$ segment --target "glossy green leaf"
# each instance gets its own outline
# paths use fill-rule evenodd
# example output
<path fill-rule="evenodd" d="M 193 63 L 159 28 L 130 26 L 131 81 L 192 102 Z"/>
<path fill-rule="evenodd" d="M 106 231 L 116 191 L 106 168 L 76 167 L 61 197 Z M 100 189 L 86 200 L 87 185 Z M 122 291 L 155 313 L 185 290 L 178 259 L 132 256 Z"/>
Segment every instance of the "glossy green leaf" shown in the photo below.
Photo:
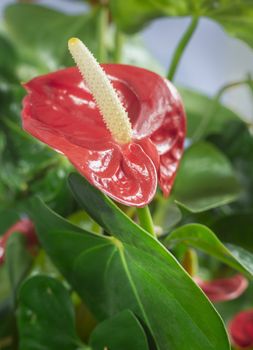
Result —
<path fill-rule="evenodd" d="M 20 219 L 19 215 L 18 214 L 15 210 L 9 209 L 2 209 L 4 210 L 0 210 L 0 236 L 4 234 L 14 223 Z"/>
<path fill-rule="evenodd" d="M 161 229 L 161 234 L 168 233 L 171 229 L 173 227 L 177 224 L 179 223 L 182 218 L 182 214 L 180 209 L 173 200 L 172 197 L 168 199 L 169 198 L 160 197 L 155 208 L 154 214 L 152 220 L 153 218 L 154 225 L 157 226 L 158 230 L 158 236 L 159 234 L 159 229 Z"/>
<path fill-rule="evenodd" d="M 170 17 L 179 16 L 208 17 L 221 25 L 229 35 L 233 36 L 242 40 L 252 47 L 253 45 L 252 31 L 253 29 L 253 0 L 237 0 L 232 2 L 228 0 L 199 0 L 195 1 L 181 0 L 176 1 L 170 0 L 128 0 L 127 2 L 123 0 L 110 0 L 110 6 L 114 19 L 120 27 L 123 30 L 127 32 L 136 32 L 146 25 L 153 19 L 160 17 L 168 16 Z"/>
<path fill-rule="evenodd" d="M 4 52 L 4 55 L 1 55 L 0 60 L 0 67 L 2 68 L 8 66 L 9 64 L 11 68 L 12 65 L 12 69 L 14 67 L 17 61 L 17 54 L 15 51 L 15 49 L 6 37 L 4 37 L 1 33 L 0 35 L 0 48 L 1 52 Z"/>
<path fill-rule="evenodd" d="M 72 189 L 90 216 L 109 232 L 113 232 L 114 237 L 105 237 L 87 233 L 55 216 L 38 203 L 33 205 L 33 217 L 38 229 L 41 241 L 51 258 L 66 277 L 84 299 L 98 319 L 104 319 L 127 308 L 131 309 L 150 329 L 159 349 L 167 349 L 172 343 L 174 349 L 188 349 L 190 341 L 193 349 L 215 347 L 216 341 L 220 342 L 221 347 L 227 348 L 227 341 L 220 320 L 206 299 L 200 291 L 192 282 L 175 260 L 155 239 L 150 236 L 121 212 L 115 204 L 76 173 L 69 178 Z M 204 315 L 209 314 L 213 330 L 212 335 L 208 331 L 210 323 L 207 324 Z M 168 328 L 166 320 L 171 317 L 176 321 Z M 184 340 L 180 337 L 178 332 L 184 327 L 185 332 Z M 193 308 L 194 300 L 198 300 L 198 307 Z M 185 294 L 186 290 L 190 291 L 191 298 Z M 185 285 L 184 290 L 179 286 Z M 155 316 L 159 313 L 159 319 Z"/>
<path fill-rule="evenodd" d="M 6 264 L 2 264 L 1 266 L 0 264 L 0 282 L 1 280 L 0 287 L 0 318 L 3 318 L 5 314 L 10 312 L 11 308 L 11 287 L 10 280 L 7 267 Z M 0 212 L 0 236 L 6 232 L 10 226 L 12 226 L 19 218 L 16 212 L 11 210 L 3 210 L 1 211 Z M 2 333 L 2 327 L 0 327 L 0 337 Z"/>
<path fill-rule="evenodd" d="M 219 219 L 212 224 L 212 229 L 216 232 L 218 237 L 225 243 L 230 243 L 248 250 L 253 253 L 252 226 L 253 228 L 253 212 L 249 212 L 242 214 L 235 214 L 224 217 Z"/>
<path fill-rule="evenodd" d="M 179 169 L 173 191 L 173 196 L 178 204 L 183 206 L 193 212 L 199 212 L 223 205 L 224 204 L 234 201 L 238 196 L 240 192 L 240 188 L 232 168 L 227 158 L 215 147 L 211 144 L 206 142 L 200 142 L 193 145 L 185 151 Z"/>
<path fill-rule="evenodd" d="M 32 257 L 27 250 L 27 245 L 26 238 L 23 234 L 16 232 L 11 235 L 8 239 L 6 249 L 5 263 L 7 268 L 11 286 L 12 290 L 13 298 L 15 298 L 15 295 L 20 284 L 24 278 L 31 267 L 32 261 Z"/>
<path fill-rule="evenodd" d="M 27 66 L 20 69 L 22 75 L 22 71 L 27 72 L 28 77 L 23 78 L 29 79 L 29 74 L 33 75 L 39 72 L 45 72 L 49 70 L 59 69 L 61 65 L 73 65 L 73 61 L 68 51 L 67 44 L 68 39 L 73 36 L 79 37 L 89 48 L 96 56 L 98 51 L 97 28 L 97 24 L 98 18 L 96 9 L 87 13 L 73 16 L 54 10 L 33 4 L 16 4 L 7 7 L 5 14 L 5 18 L 8 30 L 11 37 L 22 54 L 26 58 Z M 125 36 L 124 41 L 122 59 L 122 63 L 136 65 L 162 73 L 162 69 L 158 63 L 144 46 L 139 36 Z M 109 59 L 112 60 L 113 42 L 113 31 L 106 32 L 106 40 L 105 45 L 108 49 Z M 31 66 L 36 66 L 40 70 L 37 72 L 31 70 Z M 41 30 L 31 30 L 33 25 Z"/>
<path fill-rule="evenodd" d="M 58 160 L 58 164 L 57 164 L 57 158 L 52 157 L 51 159 L 53 164 L 53 159 L 56 163 L 50 166 L 50 164 L 41 171 L 41 175 L 36 177 L 28 183 L 29 188 L 30 196 L 39 195 L 53 210 L 57 210 L 60 214 L 65 215 L 69 215 L 73 210 L 74 205 L 74 201 L 70 191 L 66 185 L 67 177 L 69 172 L 72 167 L 69 162 L 62 158 Z"/>
<path fill-rule="evenodd" d="M 96 30 L 96 12 L 91 12 L 79 15 L 70 15 L 45 7 L 33 4 L 12 4 L 5 9 L 5 19 L 7 27 L 11 37 L 22 54 L 29 58 L 31 62 L 36 59 L 37 62 L 46 73 L 49 69 L 53 70 L 59 68 L 59 65 L 65 65 L 74 64 L 68 51 L 67 42 L 71 37 L 76 36 L 83 40 L 90 50 L 95 54 L 97 49 Z"/>
<path fill-rule="evenodd" d="M 65 287 L 58 281 L 50 277 L 39 275 L 27 280 L 22 286 L 19 295 L 18 323 L 20 338 L 19 350 L 40 350 L 44 349 L 57 350 L 75 350 L 80 349 L 80 341 L 77 336 L 75 331 L 74 316 L 74 309 L 69 297 L 69 294 Z"/>
<path fill-rule="evenodd" d="M 204 15 L 217 22 L 223 27 L 228 34 L 243 41 L 249 45 L 249 46 L 253 47 L 253 39 L 251 34 L 253 29 L 253 0 L 238 0 L 233 2 L 226 0 L 219 0 L 218 3 L 214 0 L 210 4 L 206 9 Z"/>
<path fill-rule="evenodd" d="M 27 250 L 25 244 L 25 237 L 18 233 L 13 233 L 9 238 L 7 242 L 4 265 L 0 266 L 0 321 L 0 349 L 2 345 L 3 350 L 13 349 L 15 346 L 15 340 L 17 336 L 16 331 L 15 309 L 16 301 L 16 293 L 22 281 L 26 276 L 31 266 L 32 259 Z M 4 218 L 2 215 L 0 219 Z"/>
<path fill-rule="evenodd" d="M 8 272 L 6 265 L 2 265 L 0 268 L 0 282 L 1 280 L 0 289 L 0 310 L 2 309 L 2 305 L 4 305 L 5 304 L 7 299 L 9 299 L 11 292 L 11 287 Z M 0 312 L 1 314 L 1 310 Z"/>
<path fill-rule="evenodd" d="M 9 80 L 9 82 L 13 82 L 13 79 L 15 82 L 15 72 L 16 66 L 18 62 L 18 56 L 14 47 L 9 41 L 9 40 L 0 34 L 0 52 L 2 53 L 0 56 L 0 75 L 1 79 L 3 77 L 2 76 Z M 2 79 L 0 81 L 2 85 L 3 83 Z"/>
<path fill-rule="evenodd" d="M 210 135 L 209 140 L 216 145 L 219 149 L 223 151 L 230 160 L 237 174 L 242 188 L 242 192 L 239 199 L 238 203 L 233 205 L 233 211 L 235 213 L 244 211 L 245 212 L 249 211 L 253 209 L 253 195 L 252 197 L 253 189 L 253 137 L 251 132 L 246 124 L 240 121 L 234 121 L 227 124 L 226 128 L 226 132 L 218 134 Z"/>
<path fill-rule="evenodd" d="M 131 311 L 125 310 L 111 318 L 104 321 L 98 325 L 92 333 L 90 339 L 89 343 L 93 350 L 100 350 L 104 349 L 117 350 L 128 350 L 130 349 L 147 350 L 149 349 L 145 333 L 143 330 L 141 325 L 137 319 Z"/>
<path fill-rule="evenodd" d="M 95 233 L 100 233 L 101 231 L 101 230 L 100 226 L 95 223 L 88 215 L 87 213 L 82 210 L 80 210 L 68 216 L 68 221 L 69 221 L 73 224 L 78 226 L 84 229 L 84 230 L 91 231 Z"/>
<path fill-rule="evenodd" d="M 172 0 L 159 0 L 155 1 L 151 0 L 129 0 L 126 2 L 123 0 L 110 0 L 110 7 L 114 20 L 120 28 L 124 31 L 131 33 L 135 32 L 139 30 L 146 25 L 153 19 L 164 16 L 186 16 L 193 12 L 195 7 L 197 5 L 196 1 L 192 2 L 185 0 L 174 1 Z"/>
<path fill-rule="evenodd" d="M 204 295 L 170 254 L 162 245 L 130 220 L 106 197 L 81 177 L 77 175 L 71 175 L 71 186 L 76 195 L 81 198 L 87 212 L 103 226 L 114 232 L 114 237 L 104 236 L 89 233 L 65 221 L 48 209 L 38 201 L 33 201 L 32 208 L 32 215 L 42 244 L 52 260 L 89 307 L 98 320 L 102 320 L 129 308 L 149 329 L 155 340 L 159 350 L 165 350 L 172 346 L 174 350 L 186 350 L 214 349 L 219 347 L 219 350 L 229 349 L 226 333 L 222 322 L 218 315 Z M 184 337 L 179 336 L 184 328 Z M 174 319 L 173 323 L 168 323 L 168 319 Z"/>
<path fill-rule="evenodd" d="M 5 303 L 5 308 L 1 307 L 4 305 L 0 304 L 0 317 L 1 321 L 0 326 L 0 343 L 2 347 L 3 350 L 13 350 L 13 338 L 15 330 L 15 315 L 13 311 L 12 309 L 11 311 L 11 301 L 9 304 Z"/>
<path fill-rule="evenodd" d="M 45 168 L 54 164 L 56 157 L 53 158 L 50 150 L 40 143 L 36 142 L 22 130 L 19 124 L 15 122 L 11 115 L 8 117 L 0 115 L 0 121 L 1 129 L 5 132 L 6 143 L 1 155 L 1 159 L 2 169 L 0 175 L 0 180 L 9 192 L 9 196 L 5 199 L 10 201 L 13 194 L 13 198 L 17 192 L 25 192 L 27 189 L 27 184 L 34 176 L 38 176 L 43 170 Z"/>
<path fill-rule="evenodd" d="M 164 70 L 158 62 L 152 55 L 145 46 L 142 39 L 140 35 L 126 35 L 123 40 L 123 44 L 121 61 L 120 63 L 132 65 L 148 69 L 157 73 L 157 74 L 164 75 Z"/>
<path fill-rule="evenodd" d="M 231 267 L 243 273 L 248 277 L 253 278 L 253 254 L 245 251 L 243 255 L 240 247 L 230 245 L 226 247 L 209 228 L 203 225 L 197 224 L 189 224 L 184 226 L 180 227 L 175 230 L 167 237 L 165 241 L 165 245 L 168 246 L 176 245 L 182 243 L 201 250 L 210 255 L 215 257 L 221 261 L 225 263 Z"/>
<path fill-rule="evenodd" d="M 22 130 L 20 125 L 20 120 L 16 122 L 12 115 L 6 114 L 10 117 L 0 116 L 0 126 L 5 134 L 5 143 L 0 157 L 2 168 L 0 174 L 0 183 L 3 189 L 0 193 L 0 198 L 5 205 L 14 206 L 17 210 L 17 198 L 22 207 L 21 200 L 25 202 L 26 198 L 33 196 L 35 193 L 40 196 L 54 209 L 65 215 L 69 214 L 73 207 L 73 201 L 69 191 L 66 187 L 66 177 L 71 167 L 68 162 L 44 145 L 38 142 Z M 23 205 L 23 213 L 25 210 L 25 205 Z M 1 232 L 1 222 L 0 224 L 0 234 Z M 17 117 L 20 119 L 20 115 Z"/>
<path fill-rule="evenodd" d="M 9 338 L 12 337 L 14 321 L 13 323 L 14 318 L 13 311 L 13 301 L 11 297 L 11 289 L 8 272 L 6 266 L 4 265 L 0 267 L 0 282 L 1 280 L 0 287 L 0 321 L 1 319 L 0 326 L 0 341 L 1 343 L 1 339 Z M 10 344 L 11 346 L 11 341 Z"/>
<path fill-rule="evenodd" d="M 222 133 L 227 126 L 231 121 L 238 120 L 239 116 L 234 113 L 233 111 L 219 103 L 213 99 L 199 92 L 194 91 L 186 88 L 179 87 L 179 91 L 183 100 L 186 109 L 187 119 L 187 136 L 192 139 L 196 138 L 201 139 L 209 134 L 216 133 Z"/>
<path fill-rule="evenodd" d="M 92 333 L 89 342 L 89 346 L 82 344 L 76 333 L 75 324 L 74 309 L 68 292 L 64 286 L 57 280 L 48 276 L 38 275 L 27 280 L 23 285 L 19 294 L 18 322 L 20 335 L 20 350 L 32 350 L 41 349 L 60 350 L 58 349 L 75 350 L 101 350 L 107 348 L 111 350 L 125 349 L 127 350 L 135 347 L 139 350 L 148 350 L 146 336 L 141 325 L 132 312 L 126 310 L 99 324 Z"/>

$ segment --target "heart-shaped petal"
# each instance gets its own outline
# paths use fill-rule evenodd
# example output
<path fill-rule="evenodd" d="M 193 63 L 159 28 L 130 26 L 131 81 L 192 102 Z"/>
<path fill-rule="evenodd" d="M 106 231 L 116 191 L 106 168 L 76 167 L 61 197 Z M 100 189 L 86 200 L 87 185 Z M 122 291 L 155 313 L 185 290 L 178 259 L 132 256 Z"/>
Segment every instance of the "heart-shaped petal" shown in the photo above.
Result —
<path fill-rule="evenodd" d="M 36 78 L 24 85 L 29 94 L 25 97 L 22 116 L 24 129 L 37 138 L 67 156 L 77 169 L 94 185 L 116 200 L 124 204 L 140 207 L 149 203 L 154 196 L 158 179 L 164 194 L 169 194 L 183 150 L 183 142 L 185 134 L 185 116 L 182 103 L 175 89 L 168 81 L 156 74 L 140 68 L 129 66 L 108 64 L 103 67 L 127 112 L 133 128 L 133 137 L 131 142 L 126 145 L 118 144 L 112 137 L 108 130 L 89 90 L 85 84 L 77 68 L 69 68 Z"/>

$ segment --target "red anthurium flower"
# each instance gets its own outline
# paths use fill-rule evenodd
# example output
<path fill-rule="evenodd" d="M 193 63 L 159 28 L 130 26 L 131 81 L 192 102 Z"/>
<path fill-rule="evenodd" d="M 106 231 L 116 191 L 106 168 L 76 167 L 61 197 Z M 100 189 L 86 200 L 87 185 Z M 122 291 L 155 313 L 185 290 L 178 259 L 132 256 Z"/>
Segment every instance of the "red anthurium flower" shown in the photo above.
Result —
<path fill-rule="evenodd" d="M 7 241 L 10 236 L 14 233 L 16 232 L 22 234 L 26 237 L 28 246 L 32 246 L 36 244 L 37 243 L 37 239 L 34 226 L 31 220 L 27 219 L 21 219 L 9 228 L 0 238 L 0 265 L 4 262 L 4 258 Z"/>
<path fill-rule="evenodd" d="M 245 311 L 244 311 L 237 314 L 235 316 L 230 322 L 228 326 L 228 328 L 230 336 L 232 343 L 236 348 L 241 349 L 252 349 L 253 347 L 253 309 Z"/>
<path fill-rule="evenodd" d="M 65 155 L 88 181 L 116 200 L 126 205 L 141 207 L 149 203 L 155 194 L 158 179 L 161 188 L 166 196 L 170 193 L 182 153 L 185 134 L 185 115 L 181 99 L 173 85 L 167 80 L 152 72 L 132 66 L 111 64 L 102 65 L 102 70 L 85 46 L 77 39 L 71 39 L 69 43 L 70 50 L 79 68 L 69 68 L 36 78 L 24 85 L 28 93 L 24 100 L 24 106 L 22 116 L 24 129 L 37 138 Z"/>
<path fill-rule="evenodd" d="M 247 279 L 243 276 L 238 274 L 231 277 L 219 279 L 217 279 L 210 281 L 204 281 L 198 278 L 195 279 L 196 282 L 207 296 L 212 302 L 219 302 L 231 300 L 238 298 L 246 289 L 248 287 L 248 283 Z"/>

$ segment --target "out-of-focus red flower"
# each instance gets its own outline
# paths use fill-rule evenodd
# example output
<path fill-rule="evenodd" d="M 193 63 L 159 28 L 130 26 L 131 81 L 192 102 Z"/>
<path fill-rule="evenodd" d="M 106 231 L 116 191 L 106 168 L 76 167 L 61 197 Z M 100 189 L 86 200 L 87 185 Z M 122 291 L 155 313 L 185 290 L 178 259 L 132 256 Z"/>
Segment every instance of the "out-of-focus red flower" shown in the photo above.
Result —
<path fill-rule="evenodd" d="M 16 232 L 22 234 L 26 237 L 28 246 L 32 246 L 36 244 L 37 243 L 37 239 L 34 226 L 31 220 L 27 219 L 21 219 L 21 220 L 17 222 L 8 229 L 0 238 L 0 266 L 4 261 L 5 251 L 8 238 L 14 233 Z"/>
<path fill-rule="evenodd" d="M 248 287 L 248 283 L 247 279 L 243 276 L 238 274 L 231 277 L 219 279 L 208 281 L 204 281 L 198 278 L 194 278 L 196 282 L 207 296 L 212 302 L 219 302 L 231 300 L 238 298 L 246 289 Z"/>
<path fill-rule="evenodd" d="M 241 349 L 252 349 L 253 347 L 253 309 L 245 311 L 244 311 L 237 314 L 235 316 L 230 322 L 228 326 L 229 333 L 231 340 L 232 343 L 236 348 Z"/>
<path fill-rule="evenodd" d="M 182 153 L 185 134 L 185 114 L 181 100 L 175 88 L 170 82 L 156 74 L 145 69 L 124 65 L 109 64 L 102 66 L 119 96 L 128 113 L 133 133 L 131 142 L 121 145 L 113 139 L 104 122 L 89 90 L 85 84 L 77 68 L 69 68 L 33 79 L 24 85 L 28 93 L 24 100 L 24 106 L 22 116 L 24 129 L 37 138 L 65 155 L 89 182 L 116 200 L 126 205 L 141 207 L 149 203 L 155 194 L 158 179 L 161 188 L 166 196 L 170 193 Z"/>

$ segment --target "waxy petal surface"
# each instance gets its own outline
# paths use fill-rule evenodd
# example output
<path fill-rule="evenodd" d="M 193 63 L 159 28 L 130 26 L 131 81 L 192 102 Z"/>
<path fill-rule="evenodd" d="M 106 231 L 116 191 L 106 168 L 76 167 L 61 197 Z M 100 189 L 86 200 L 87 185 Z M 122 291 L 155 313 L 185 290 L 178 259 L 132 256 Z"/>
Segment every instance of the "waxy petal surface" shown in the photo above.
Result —
<path fill-rule="evenodd" d="M 169 194 L 183 150 L 183 143 L 185 132 L 185 116 L 182 103 L 174 87 L 167 81 L 156 74 L 140 68 L 130 66 L 109 64 L 102 66 L 118 93 L 120 99 L 127 111 L 132 124 L 133 132 L 132 142 L 126 145 L 117 144 L 107 129 L 90 92 L 76 68 L 69 68 L 36 78 L 25 84 L 28 94 L 24 100 L 24 107 L 22 115 L 24 129 L 37 138 L 65 155 L 84 176 L 94 185 L 117 201 L 127 205 L 140 207 L 150 203 L 155 193 L 158 180 L 165 195 Z"/>
<path fill-rule="evenodd" d="M 238 298 L 246 289 L 248 287 L 248 283 L 247 279 L 243 276 L 238 274 L 231 277 L 213 280 L 209 281 L 203 281 L 197 278 L 196 281 L 197 283 L 203 291 L 212 302 L 219 302 L 231 300 Z"/>

